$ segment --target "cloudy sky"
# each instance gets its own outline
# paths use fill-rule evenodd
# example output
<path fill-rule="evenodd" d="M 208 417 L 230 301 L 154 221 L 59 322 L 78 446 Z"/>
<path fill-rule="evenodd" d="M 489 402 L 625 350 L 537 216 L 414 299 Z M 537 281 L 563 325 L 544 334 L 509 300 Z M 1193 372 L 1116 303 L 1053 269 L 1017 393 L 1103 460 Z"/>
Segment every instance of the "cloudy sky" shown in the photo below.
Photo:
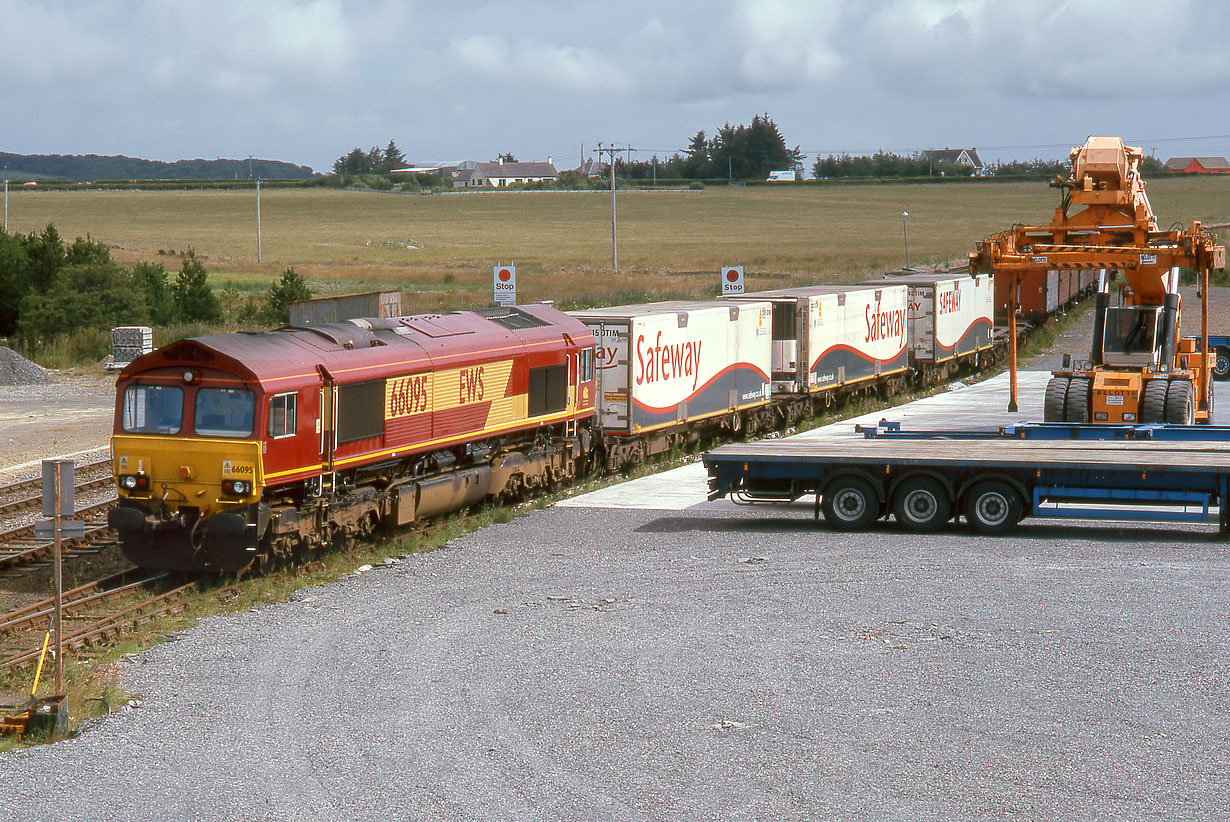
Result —
<path fill-rule="evenodd" d="M 1119 135 L 1159 157 L 1230 155 L 1230 49 L 1230 3 L 1220 0 L 709 0 L 552 1 L 396 0 L 0 0 L 0 151 L 33 154 L 117 154 L 161 160 L 249 156 L 293 162 L 324 171 L 353 147 L 385 146 L 391 138 L 412 161 L 491 160 L 502 151 L 571 168 L 599 142 L 629 145 L 661 157 L 683 149 L 693 134 L 770 113 L 790 145 L 816 155 L 975 146 L 986 160 L 1061 156 L 1091 133 Z"/>

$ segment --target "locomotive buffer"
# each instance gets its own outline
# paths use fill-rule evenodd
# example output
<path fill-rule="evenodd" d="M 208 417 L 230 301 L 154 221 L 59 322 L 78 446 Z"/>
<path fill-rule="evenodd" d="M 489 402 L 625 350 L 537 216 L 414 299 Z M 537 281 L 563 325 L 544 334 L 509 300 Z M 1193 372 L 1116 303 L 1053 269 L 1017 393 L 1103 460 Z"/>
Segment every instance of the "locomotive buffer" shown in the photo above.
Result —
<path fill-rule="evenodd" d="M 927 533 L 962 515 L 976 531 L 993 534 L 1008 532 L 1025 516 L 1176 522 L 1211 522 L 1215 508 L 1220 534 L 1228 531 L 1230 483 L 1230 427 L 1147 426 L 1088 426 L 1056 424 L 1007 426 L 995 432 L 957 431 L 906 433 L 890 427 L 865 431 L 865 440 L 791 442 L 782 440 L 724 445 L 703 456 L 709 475 L 709 500 L 727 497 L 738 503 L 787 503 L 815 493 L 817 515 L 838 531 L 862 530 L 890 513 L 905 530 Z"/>

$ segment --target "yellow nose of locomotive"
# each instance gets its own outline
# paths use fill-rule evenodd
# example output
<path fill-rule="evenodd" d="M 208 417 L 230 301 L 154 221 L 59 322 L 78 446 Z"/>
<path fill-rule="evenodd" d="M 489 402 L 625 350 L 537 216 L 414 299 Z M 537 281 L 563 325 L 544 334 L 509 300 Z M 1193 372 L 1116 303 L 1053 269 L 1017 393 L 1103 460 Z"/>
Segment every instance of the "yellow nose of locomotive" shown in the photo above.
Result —
<path fill-rule="evenodd" d="M 134 435 L 114 436 L 112 442 L 113 465 L 118 494 L 121 498 L 159 503 L 172 512 L 186 506 L 202 510 L 216 511 L 258 501 L 264 487 L 260 443 L 247 441 L 198 439 L 174 439 Z"/>

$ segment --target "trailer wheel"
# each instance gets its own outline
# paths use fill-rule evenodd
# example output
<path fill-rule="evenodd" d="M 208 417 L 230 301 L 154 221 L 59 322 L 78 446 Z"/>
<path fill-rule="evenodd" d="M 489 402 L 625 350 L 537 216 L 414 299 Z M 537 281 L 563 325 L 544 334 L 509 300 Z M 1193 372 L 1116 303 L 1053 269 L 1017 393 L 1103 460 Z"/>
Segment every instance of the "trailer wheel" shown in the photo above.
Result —
<path fill-rule="evenodd" d="M 1005 482 L 996 480 L 987 480 L 977 484 L 965 494 L 964 511 L 967 521 L 977 531 L 984 534 L 993 535 L 1003 534 L 1015 527 L 1023 517 L 1024 504 L 1020 494 L 1013 486 Z"/>
<path fill-rule="evenodd" d="M 1166 400 L 1164 421 L 1169 424 L 1192 425 L 1194 421 L 1194 391 L 1192 383 L 1188 380 L 1174 380 L 1169 383 Z"/>
<path fill-rule="evenodd" d="M 821 511 L 826 521 L 835 531 L 853 531 L 864 530 L 880 517 L 880 501 L 875 488 L 864 478 L 853 476 L 846 476 L 834 480 L 824 490 L 820 504 Z"/>
<path fill-rule="evenodd" d="M 946 488 L 934 478 L 923 476 L 905 480 L 894 493 L 893 512 L 898 523 L 908 530 L 921 533 L 935 531 L 942 527 L 952 516 L 952 504 Z"/>
<path fill-rule="evenodd" d="M 1163 379 L 1157 378 L 1147 382 L 1142 393 L 1141 406 L 1139 418 L 1141 423 L 1160 423 L 1164 422 L 1166 415 L 1167 382 Z"/>
<path fill-rule="evenodd" d="M 1065 422 L 1076 424 L 1087 424 L 1091 422 L 1091 380 L 1084 378 L 1072 378 L 1069 385 L 1065 401 Z"/>
<path fill-rule="evenodd" d="M 1213 367 L 1213 375 L 1216 380 L 1225 380 L 1230 378 L 1230 349 L 1220 347 L 1215 350 L 1215 361 Z"/>
<path fill-rule="evenodd" d="M 1048 383 L 1044 398 L 1044 422 L 1065 422 L 1065 407 L 1066 397 L 1070 380 L 1062 377 L 1053 377 Z"/>

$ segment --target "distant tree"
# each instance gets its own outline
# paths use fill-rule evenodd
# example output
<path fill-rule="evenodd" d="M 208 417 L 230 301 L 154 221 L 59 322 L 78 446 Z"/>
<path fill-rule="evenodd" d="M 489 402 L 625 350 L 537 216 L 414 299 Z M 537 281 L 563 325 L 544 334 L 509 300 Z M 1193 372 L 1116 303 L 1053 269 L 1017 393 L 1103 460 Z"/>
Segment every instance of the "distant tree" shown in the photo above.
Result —
<path fill-rule="evenodd" d="M 19 306 L 22 300 L 33 288 L 30 262 L 25 244 L 20 237 L 0 231 L 0 336 L 9 337 L 16 331 L 19 314 Z"/>
<path fill-rule="evenodd" d="M 87 238 L 76 238 L 72 244 L 65 249 L 65 265 L 93 264 L 102 264 L 112 262 L 108 247 L 104 244 Z"/>
<path fill-rule="evenodd" d="M 367 160 L 367 156 L 360 148 L 354 148 L 348 153 L 339 158 L 334 164 L 333 171 L 340 176 L 343 175 L 353 175 L 364 173 Z"/>
<path fill-rule="evenodd" d="M 690 178 L 697 178 L 709 176 L 710 157 L 709 152 L 709 143 L 704 130 L 699 130 L 692 138 L 686 151 L 687 157 L 683 162 L 681 170 L 682 176 Z"/>
<path fill-rule="evenodd" d="M 496 162 L 513 163 L 519 162 L 515 156 L 511 153 L 502 153 L 498 155 Z"/>
<path fill-rule="evenodd" d="M 380 171 L 384 173 L 389 173 L 398 168 L 404 167 L 407 163 L 405 155 L 398 149 L 393 140 L 390 140 L 382 154 Z"/>
<path fill-rule="evenodd" d="M 219 321 L 222 316 L 221 306 L 208 281 L 208 273 L 202 262 L 195 254 L 194 250 L 190 248 L 185 257 L 172 290 L 177 319 L 188 321 Z"/>
<path fill-rule="evenodd" d="M 284 270 L 278 283 L 271 285 L 268 291 L 265 312 L 266 318 L 276 324 L 284 325 L 289 322 L 289 311 L 288 307 L 290 303 L 308 299 L 312 296 L 313 291 L 302 277 L 291 267 Z"/>
<path fill-rule="evenodd" d="M 131 273 L 134 281 L 143 291 L 150 322 L 155 325 L 167 325 L 175 320 L 176 308 L 171 286 L 168 282 L 168 273 L 163 265 L 146 262 L 141 262 L 134 266 Z"/>
<path fill-rule="evenodd" d="M 37 291 L 44 292 L 51 287 L 59 270 L 67 263 L 67 253 L 63 240 L 53 225 L 49 224 L 41 234 L 32 233 L 25 238 L 24 243 L 29 261 L 29 270 L 31 286 Z"/>
<path fill-rule="evenodd" d="M 18 333 L 29 344 L 67 334 L 81 328 L 106 329 L 117 326 L 139 324 L 148 317 L 142 289 L 129 272 L 108 261 L 69 266 L 61 271 L 52 286 L 45 293 L 31 292 L 22 299 Z"/>

